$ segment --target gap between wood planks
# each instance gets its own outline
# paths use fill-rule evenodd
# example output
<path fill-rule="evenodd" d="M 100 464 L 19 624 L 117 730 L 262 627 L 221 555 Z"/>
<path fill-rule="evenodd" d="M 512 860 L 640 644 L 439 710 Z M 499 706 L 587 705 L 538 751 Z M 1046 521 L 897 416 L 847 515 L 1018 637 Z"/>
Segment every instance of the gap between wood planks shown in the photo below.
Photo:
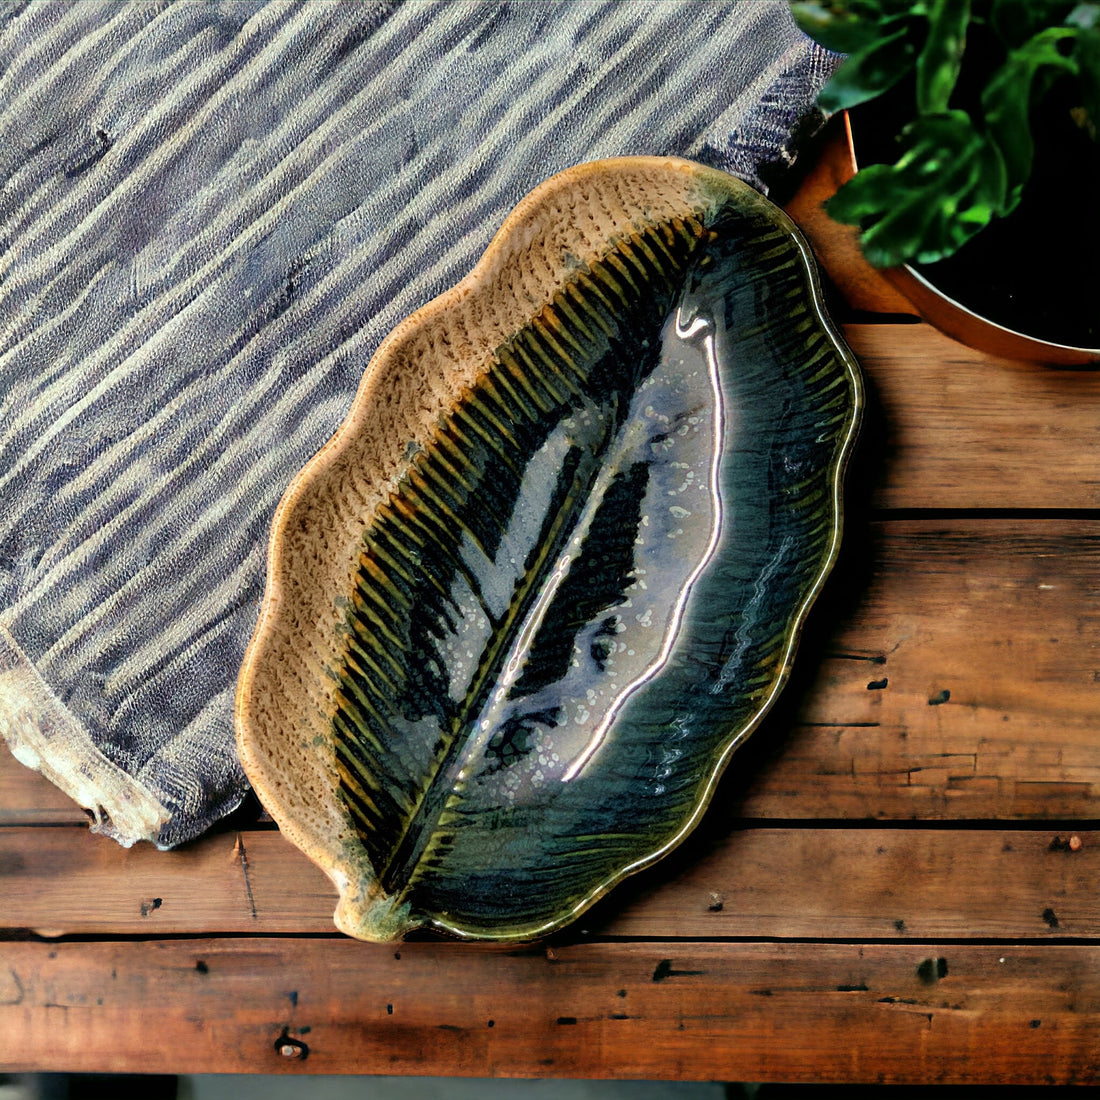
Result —
<path fill-rule="evenodd" d="M 770 946 L 790 945 L 794 947 L 834 946 L 894 946 L 934 951 L 951 947 L 1024 948 L 1069 947 L 1100 948 L 1100 936 L 1054 936 L 1038 939 L 1022 937 L 930 937 L 901 935 L 889 937 L 723 936 L 656 936 L 572 933 L 566 930 L 538 940 L 511 944 L 486 941 L 463 941 L 429 933 L 414 933 L 404 940 L 381 944 L 362 943 L 362 950 L 398 949 L 412 945 L 427 949 L 461 945 L 465 950 L 527 954 L 534 951 L 583 946 L 619 946 L 633 944 L 655 947 L 665 944 L 682 947 L 693 945 Z M 302 943 L 357 942 L 334 928 L 332 932 L 258 932 L 251 934 L 229 931 L 165 933 L 161 934 L 83 933 L 47 935 L 26 929 L 0 929 L 0 963 L 3 957 L 4 944 L 70 945 L 122 944 L 147 945 L 193 942 L 201 943 L 277 941 Z"/>

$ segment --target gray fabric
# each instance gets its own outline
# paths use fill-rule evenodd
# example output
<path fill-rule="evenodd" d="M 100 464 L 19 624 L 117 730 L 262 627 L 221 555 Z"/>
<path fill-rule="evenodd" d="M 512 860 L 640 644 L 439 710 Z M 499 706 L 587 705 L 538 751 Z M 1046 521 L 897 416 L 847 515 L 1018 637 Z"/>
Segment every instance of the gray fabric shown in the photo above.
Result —
<path fill-rule="evenodd" d="M 233 752 L 232 703 L 237 671 L 262 599 L 267 532 L 273 509 L 292 475 L 338 426 L 375 346 L 395 323 L 468 272 L 511 206 L 540 181 L 577 161 L 631 153 L 685 154 L 757 181 L 761 164 L 783 159 L 793 123 L 807 112 L 835 62 L 796 31 L 783 2 L 661 3 L 470 3 L 84 2 L 7 4 L 0 11 L 0 728 L 19 755 L 94 809 L 104 829 L 124 842 L 146 834 L 168 847 L 194 836 L 239 803 L 246 786 Z M 154 808 L 129 823 L 125 801 Z"/>

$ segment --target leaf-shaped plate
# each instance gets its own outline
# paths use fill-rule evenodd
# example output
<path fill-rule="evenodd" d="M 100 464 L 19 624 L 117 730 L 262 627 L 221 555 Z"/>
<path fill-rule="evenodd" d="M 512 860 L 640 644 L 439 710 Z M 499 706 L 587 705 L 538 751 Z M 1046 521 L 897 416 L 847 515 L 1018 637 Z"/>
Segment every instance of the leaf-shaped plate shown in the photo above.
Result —
<path fill-rule="evenodd" d="M 801 623 L 838 550 L 842 473 L 862 405 L 857 365 L 825 317 L 809 251 L 787 218 L 747 185 L 718 171 L 672 158 L 623 158 L 578 166 L 547 181 L 518 205 L 468 278 L 399 325 L 377 350 L 345 424 L 291 484 L 274 520 L 265 603 L 237 685 L 237 736 L 245 771 L 283 832 L 329 874 L 341 892 L 335 923 L 354 937 L 389 940 L 421 924 L 469 937 L 521 940 L 561 927 L 621 879 L 667 853 L 696 824 L 734 747 L 755 727 L 787 677 Z"/>

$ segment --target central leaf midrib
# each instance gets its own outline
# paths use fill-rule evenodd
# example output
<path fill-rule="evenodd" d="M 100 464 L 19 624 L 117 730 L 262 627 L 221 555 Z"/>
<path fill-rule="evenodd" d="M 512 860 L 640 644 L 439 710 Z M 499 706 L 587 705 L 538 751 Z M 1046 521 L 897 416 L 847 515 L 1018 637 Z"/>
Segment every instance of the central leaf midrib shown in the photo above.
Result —
<path fill-rule="evenodd" d="M 439 784 L 439 778 L 448 776 L 468 743 L 474 722 L 481 713 L 499 678 L 506 660 L 546 577 L 548 565 L 557 559 L 576 525 L 569 522 L 577 513 L 577 502 L 588 497 L 601 472 L 603 460 L 615 435 L 606 429 L 598 447 L 592 449 L 591 473 L 580 482 L 575 480 L 553 522 L 550 538 L 541 541 L 534 565 L 529 569 L 506 611 L 496 622 L 465 698 L 451 721 L 450 742 L 408 818 L 387 864 L 377 872 L 384 892 L 391 895 L 408 883 L 410 870 L 419 862 L 435 824 L 441 815 L 450 793 L 450 784 Z M 604 423 L 609 427 L 615 422 L 614 412 L 604 410 Z"/>
<path fill-rule="evenodd" d="M 577 504 L 590 498 L 623 425 L 619 419 L 624 397 L 629 405 L 641 376 L 635 368 L 633 384 L 623 391 L 596 396 L 585 386 L 566 384 L 577 367 L 565 352 L 558 386 L 542 376 L 541 383 L 552 403 L 564 401 L 563 409 L 573 405 L 567 390 L 600 416 L 603 431 L 596 445 L 586 446 L 592 472 L 579 475 L 564 499 L 552 526 L 553 536 L 539 540 L 536 561 L 516 589 L 503 616 L 489 618 L 491 632 L 470 685 L 457 710 L 440 732 L 446 743 L 440 747 L 440 758 L 426 769 L 426 779 L 391 832 L 392 843 L 377 854 L 376 878 L 386 895 L 407 895 L 449 803 L 461 761 L 504 667 L 533 608 L 549 571 L 586 511 Z M 637 269 L 616 265 L 617 274 L 605 271 L 606 264 L 594 263 L 573 289 L 576 308 L 611 341 L 604 354 L 623 336 L 623 318 L 639 321 L 638 311 L 647 299 L 632 276 L 655 280 L 657 301 L 649 304 L 662 313 L 661 296 L 667 292 L 671 306 L 680 277 L 703 239 L 703 227 L 693 219 L 673 219 L 665 231 L 672 236 L 666 243 L 655 226 L 652 233 L 656 256 L 643 239 L 619 241 L 617 246 Z M 540 377 L 547 366 L 556 374 L 556 357 L 539 344 L 535 364 L 524 361 Z M 485 382 L 492 388 L 496 372 L 491 368 Z M 634 248 L 647 258 L 652 271 L 635 255 Z M 576 324 L 582 323 L 569 307 L 569 318 Z M 496 395 L 490 406 L 508 404 Z M 603 340 L 583 329 L 598 345 Z M 509 433 L 493 420 L 506 439 Z M 578 352 L 595 351 L 578 345 Z M 633 354 L 646 355 L 636 347 Z M 611 354 L 624 354 L 621 347 Z M 503 356 L 495 366 L 504 366 Z"/>

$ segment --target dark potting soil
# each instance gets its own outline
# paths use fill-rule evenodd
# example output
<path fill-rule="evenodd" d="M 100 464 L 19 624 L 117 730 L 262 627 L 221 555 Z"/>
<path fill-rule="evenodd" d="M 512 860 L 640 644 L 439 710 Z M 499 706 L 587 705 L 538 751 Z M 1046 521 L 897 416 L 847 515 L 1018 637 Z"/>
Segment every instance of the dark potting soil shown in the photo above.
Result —
<path fill-rule="evenodd" d="M 1055 87 L 1038 108 L 1032 125 L 1036 148 L 1033 172 L 1018 206 L 1008 217 L 993 220 L 954 255 L 933 265 L 912 265 L 939 290 L 977 314 L 1013 330 L 1056 343 L 1094 348 L 1100 347 L 1100 148 L 1072 118 L 1073 88 L 1068 84 Z M 880 100 L 854 108 L 851 117 L 857 160 L 860 165 L 896 161 L 896 119 L 912 117 L 911 84 L 908 90 L 901 86 Z"/>

